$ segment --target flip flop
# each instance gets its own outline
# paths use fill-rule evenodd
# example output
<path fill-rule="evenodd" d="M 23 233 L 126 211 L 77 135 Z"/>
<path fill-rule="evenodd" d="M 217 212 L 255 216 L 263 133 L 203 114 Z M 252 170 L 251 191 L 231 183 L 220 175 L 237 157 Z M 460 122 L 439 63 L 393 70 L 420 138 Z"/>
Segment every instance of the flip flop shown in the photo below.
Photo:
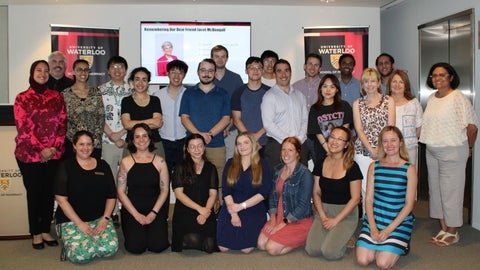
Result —
<path fill-rule="evenodd" d="M 459 242 L 459 236 L 458 231 L 454 234 L 453 234 L 446 232 L 440 240 L 437 240 L 436 245 L 441 247 L 445 247 L 448 246 L 453 245 Z M 446 239 L 450 237 L 453 237 L 451 241 L 447 241 Z"/>
<path fill-rule="evenodd" d="M 446 232 L 442 230 L 440 230 L 437 234 L 436 236 L 430 238 L 429 241 L 429 242 L 434 244 L 439 240 L 441 240 L 444 236 Z"/>

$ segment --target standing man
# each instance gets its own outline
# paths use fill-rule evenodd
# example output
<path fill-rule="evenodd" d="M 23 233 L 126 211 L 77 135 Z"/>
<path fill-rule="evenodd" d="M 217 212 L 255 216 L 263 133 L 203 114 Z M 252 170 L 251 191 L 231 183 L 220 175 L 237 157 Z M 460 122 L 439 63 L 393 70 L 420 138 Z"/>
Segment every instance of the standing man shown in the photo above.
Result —
<path fill-rule="evenodd" d="M 297 81 L 293 85 L 294 88 L 298 90 L 305 95 L 307 103 L 307 112 L 312 105 L 318 101 L 318 90 L 319 84 L 321 79 L 319 75 L 321 70 L 322 64 L 322 60 L 321 56 L 315 53 L 309 53 L 306 58 L 303 69 L 304 69 L 306 77 Z"/>
<path fill-rule="evenodd" d="M 387 91 L 387 85 L 389 80 L 393 73 L 394 69 L 394 62 L 395 62 L 394 58 L 390 55 L 386 53 L 381 53 L 376 59 L 376 67 L 381 76 L 381 83 L 382 93 L 385 95 Z"/>
<path fill-rule="evenodd" d="M 180 60 L 173 60 L 167 64 L 166 69 L 169 80 L 169 84 L 165 87 L 158 90 L 153 91 L 152 95 L 159 97 L 161 104 L 163 116 L 163 126 L 159 129 L 165 153 L 165 157 L 170 177 L 172 177 L 175 166 L 181 162 L 183 158 L 183 149 L 185 144 L 186 130 L 181 121 L 179 114 L 182 98 L 186 89 L 183 85 L 183 81 L 188 71 L 188 65 L 184 62 Z"/>
<path fill-rule="evenodd" d="M 257 57 L 249 57 L 246 62 L 246 67 L 245 71 L 248 76 L 248 82 L 234 92 L 231 99 L 231 103 L 233 122 L 239 132 L 248 132 L 252 133 L 260 147 L 259 147 L 261 156 L 263 156 L 264 148 L 267 141 L 266 132 L 263 126 L 261 114 L 261 105 L 263 97 L 270 87 L 261 82 L 263 70 L 263 66 L 261 58 Z"/>
<path fill-rule="evenodd" d="M 232 96 L 233 92 L 243 85 L 243 82 L 240 75 L 227 69 L 226 65 L 229 56 L 227 48 L 221 45 L 215 45 L 211 50 L 211 58 L 214 60 L 216 68 L 214 84 L 228 92 L 229 98 L 233 97 Z M 232 122 L 230 123 L 224 132 L 225 139 L 226 153 L 226 159 L 233 157 L 235 143 L 235 139 L 238 134 L 238 132 Z"/>
<path fill-rule="evenodd" d="M 48 88 L 60 92 L 74 84 L 74 80 L 69 78 L 65 76 L 66 66 L 66 57 L 62 52 L 58 51 L 54 51 L 49 55 L 48 60 L 49 67 L 50 69 L 49 74 L 49 78 L 47 82 Z"/>
<path fill-rule="evenodd" d="M 292 86 L 296 89 L 303 93 L 306 99 L 307 109 L 307 113 L 309 112 L 312 105 L 318 101 L 318 91 L 320 80 L 320 76 L 319 76 L 322 64 L 322 60 L 321 56 L 315 53 L 309 53 L 306 58 L 304 65 L 304 69 L 306 77 L 295 82 Z M 309 156 L 315 164 L 316 161 L 316 156 L 314 144 L 313 140 L 307 137 L 306 143 L 304 144 L 308 147 Z"/>
<path fill-rule="evenodd" d="M 279 60 L 279 57 L 277 53 L 271 50 L 265 50 L 261 55 L 262 62 L 263 64 L 263 68 L 262 83 L 263 83 L 271 87 L 276 83 L 274 68 L 275 63 Z"/>
<path fill-rule="evenodd" d="M 342 54 L 339 59 L 340 80 L 340 84 L 342 95 L 342 99 L 349 103 L 352 107 L 353 102 L 360 97 L 360 81 L 353 77 L 353 71 L 356 64 L 355 59 L 352 54 Z"/>
<path fill-rule="evenodd" d="M 213 59 L 208 58 L 203 60 L 199 63 L 197 71 L 200 81 L 198 84 L 186 90 L 181 101 L 180 110 L 181 122 L 190 134 L 197 133 L 203 137 L 206 143 L 206 157 L 217 167 L 218 176 L 222 177 L 223 170 L 226 158 L 226 152 L 224 138 L 224 130 L 229 125 L 231 112 L 230 100 L 227 92 L 214 84 L 216 66 Z"/>
<path fill-rule="evenodd" d="M 290 85 L 291 75 L 291 67 L 289 62 L 283 59 L 279 59 L 274 66 L 276 80 L 276 84 L 264 95 L 261 106 L 262 119 L 268 138 L 264 153 L 266 159 L 272 168 L 281 162 L 281 143 L 285 138 L 293 136 L 297 137 L 302 142 L 301 157 L 301 161 L 306 167 L 308 160 L 308 149 L 304 144 L 306 140 L 307 127 L 308 121 L 308 115 L 305 96 L 301 92 Z"/>
<path fill-rule="evenodd" d="M 117 177 L 118 167 L 123 156 L 123 150 L 125 146 L 125 140 L 127 132 L 124 128 L 121 122 L 121 101 L 125 96 L 130 96 L 132 92 L 129 85 L 125 80 L 125 78 L 128 67 L 127 61 L 122 56 L 114 56 L 109 59 L 107 65 L 108 73 L 111 79 L 111 80 L 99 86 L 105 110 L 105 119 L 104 132 L 102 138 L 102 158 L 109 164 L 115 179 L 115 184 L 117 181 Z M 116 228 L 119 226 L 118 219 L 118 205 L 117 203 L 113 211 L 112 220 Z"/>

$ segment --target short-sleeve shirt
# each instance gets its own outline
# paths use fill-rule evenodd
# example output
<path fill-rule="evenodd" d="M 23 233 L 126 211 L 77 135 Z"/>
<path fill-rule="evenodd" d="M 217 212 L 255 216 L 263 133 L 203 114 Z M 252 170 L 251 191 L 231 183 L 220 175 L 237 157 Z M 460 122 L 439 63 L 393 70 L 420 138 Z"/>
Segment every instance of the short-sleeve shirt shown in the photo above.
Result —
<path fill-rule="evenodd" d="M 333 179 L 322 176 L 323 165 L 323 161 L 317 163 L 314 168 L 313 174 L 320 177 L 319 181 L 319 185 L 321 190 L 321 199 L 323 203 L 335 204 L 342 205 L 347 204 L 351 198 L 350 189 L 350 182 L 363 179 L 362 173 L 357 163 L 355 161 L 351 168 L 347 170 L 345 176 L 340 179 Z"/>
<path fill-rule="evenodd" d="M 98 88 L 90 86 L 88 93 L 86 98 L 80 98 L 74 93 L 71 87 L 65 89 L 62 93 L 65 102 L 67 113 L 67 129 L 66 138 L 68 138 L 71 142 L 75 133 L 82 130 L 86 130 L 92 133 L 94 138 L 94 147 L 98 149 L 102 149 L 102 139 L 105 122 L 105 109 L 103 103 L 102 94 Z"/>
<path fill-rule="evenodd" d="M 322 134 L 327 141 L 332 128 L 348 124 L 351 129 L 353 125 L 353 114 L 351 106 L 345 101 L 342 101 L 342 107 L 338 108 L 335 108 L 334 105 L 322 106 L 319 111 L 314 105 L 310 109 L 308 120 L 308 127 L 307 131 L 308 137 L 314 141 L 315 148 L 319 156 L 325 157 L 327 153 L 320 143 L 316 137 L 317 134 Z"/>
<path fill-rule="evenodd" d="M 105 210 L 106 200 L 118 197 L 117 196 L 115 184 L 111 169 L 107 163 L 103 160 L 97 160 L 97 166 L 91 170 L 86 170 L 81 167 L 75 157 L 64 161 L 60 164 L 55 178 L 54 193 L 57 195 L 68 197 L 68 201 L 78 216 L 84 221 L 92 221 L 102 216 Z M 57 211 L 57 222 L 60 223 L 71 221 L 65 215 L 60 207 Z"/>
<path fill-rule="evenodd" d="M 162 113 L 161 104 L 159 98 L 155 96 L 150 96 L 150 100 L 149 104 L 144 107 L 137 105 L 134 100 L 132 95 L 127 97 L 123 98 L 121 104 L 121 114 L 129 113 L 131 120 L 141 120 L 148 119 L 152 118 L 154 113 Z M 152 141 L 157 142 L 161 141 L 161 138 L 158 129 L 152 129 Z M 127 131 L 130 132 L 132 131 Z"/>
<path fill-rule="evenodd" d="M 261 85 L 259 89 L 255 90 L 249 89 L 247 83 L 235 91 L 232 96 L 231 101 L 231 107 L 232 111 L 241 111 L 241 119 L 248 131 L 252 133 L 256 132 L 262 128 L 263 128 L 263 124 L 261 114 L 261 105 L 263 97 L 270 87 L 264 84 Z M 259 140 L 260 145 L 265 145 L 267 141 L 265 133 Z"/>
<path fill-rule="evenodd" d="M 427 103 L 423 117 L 422 131 L 420 137 L 420 141 L 428 145 L 437 147 L 454 146 L 460 146 L 467 140 L 466 127 L 470 124 L 478 125 L 477 117 L 471 103 L 461 91 L 455 90 L 448 95 L 442 98 L 437 98 L 434 93 L 430 97 Z"/>
<path fill-rule="evenodd" d="M 208 92 L 206 93 L 200 89 L 198 85 L 196 85 L 186 90 L 184 94 L 181 102 L 179 115 L 188 115 L 191 121 L 200 132 L 209 132 L 211 128 L 215 126 L 221 119 L 222 117 L 231 115 L 230 99 L 226 91 L 216 86 Z M 220 132 L 215 135 L 207 146 L 211 148 L 225 147 L 223 132 Z"/>

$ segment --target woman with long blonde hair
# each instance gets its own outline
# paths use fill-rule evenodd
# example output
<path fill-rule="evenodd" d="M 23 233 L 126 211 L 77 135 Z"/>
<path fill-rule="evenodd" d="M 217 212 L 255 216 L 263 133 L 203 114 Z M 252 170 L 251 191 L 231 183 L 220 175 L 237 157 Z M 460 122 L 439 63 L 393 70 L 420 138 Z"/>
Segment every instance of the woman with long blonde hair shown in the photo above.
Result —
<path fill-rule="evenodd" d="M 261 229 L 266 221 L 266 214 L 267 210 L 264 202 L 267 198 L 271 188 L 272 182 L 272 176 L 270 168 L 265 160 L 260 158 L 258 151 L 258 145 L 252 134 L 244 132 L 237 135 L 234 155 L 226 164 L 222 180 L 224 205 L 221 209 L 219 214 L 217 228 L 217 240 L 220 250 L 224 252 L 231 249 L 236 250 L 240 250 L 245 253 L 249 253 L 256 247 L 259 234 Z"/>

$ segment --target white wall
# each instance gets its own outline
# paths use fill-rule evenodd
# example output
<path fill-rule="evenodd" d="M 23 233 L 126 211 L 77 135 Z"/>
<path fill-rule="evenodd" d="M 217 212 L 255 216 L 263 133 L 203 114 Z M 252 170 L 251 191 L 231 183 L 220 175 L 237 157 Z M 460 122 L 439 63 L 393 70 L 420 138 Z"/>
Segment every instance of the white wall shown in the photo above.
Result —
<path fill-rule="evenodd" d="M 275 6 L 215 5 L 117 5 L 113 6 L 105 5 L 9 5 L 9 102 L 12 104 L 17 93 L 26 89 L 28 85 L 28 72 L 30 64 L 37 59 L 46 59 L 51 49 L 50 42 L 50 24 L 60 24 L 99 27 L 120 27 L 120 54 L 126 58 L 131 68 L 140 65 L 140 21 L 168 20 L 175 21 L 250 21 L 252 25 L 252 55 L 259 55 L 266 49 L 273 49 L 283 58 L 289 60 L 292 66 L 293 74 L 292 82 L 304 76 L 302 67 L 304 59 L 303 38 L 303 26 L 370 26 L 369 55 L 369 61 L 371 65 L 380 51 L 380 10 L 376 8 L 314 7 Z"/>
<path fill-rule="evenodd" d="M 381 12 L 381 46 L 382 50 L 392 54 L 395 58 L 396 67 L 408 70 L 412 85 L 417 89 L 419 84 L 418 80 L 419 74 L 418 59 L 419 55 L 418 44 L 418 26 L 468 9 L 475 8 L 474 14 L 475 18 L 473 28 L 475 29 L 474 40 L 474 65 L 475 75 L 474 82 L 477 82 L 473 89 L 480 89 L 480 56 L 478 27 L 479 21 L 479 17 L 476 13 L 480 12 L 480 1 L 464 0 L 425 0 L 421 1 L 415 0 L 406 0 L 398 5 Z M 473 227 L 480 230 L 480 150 L 478 142 L 475 148 L 473 164 L 474 168 L 473 182 L 472 223 Z M 480 95 L 474 95 L 474 102 L 476 114 L 480 117 Z"/>

